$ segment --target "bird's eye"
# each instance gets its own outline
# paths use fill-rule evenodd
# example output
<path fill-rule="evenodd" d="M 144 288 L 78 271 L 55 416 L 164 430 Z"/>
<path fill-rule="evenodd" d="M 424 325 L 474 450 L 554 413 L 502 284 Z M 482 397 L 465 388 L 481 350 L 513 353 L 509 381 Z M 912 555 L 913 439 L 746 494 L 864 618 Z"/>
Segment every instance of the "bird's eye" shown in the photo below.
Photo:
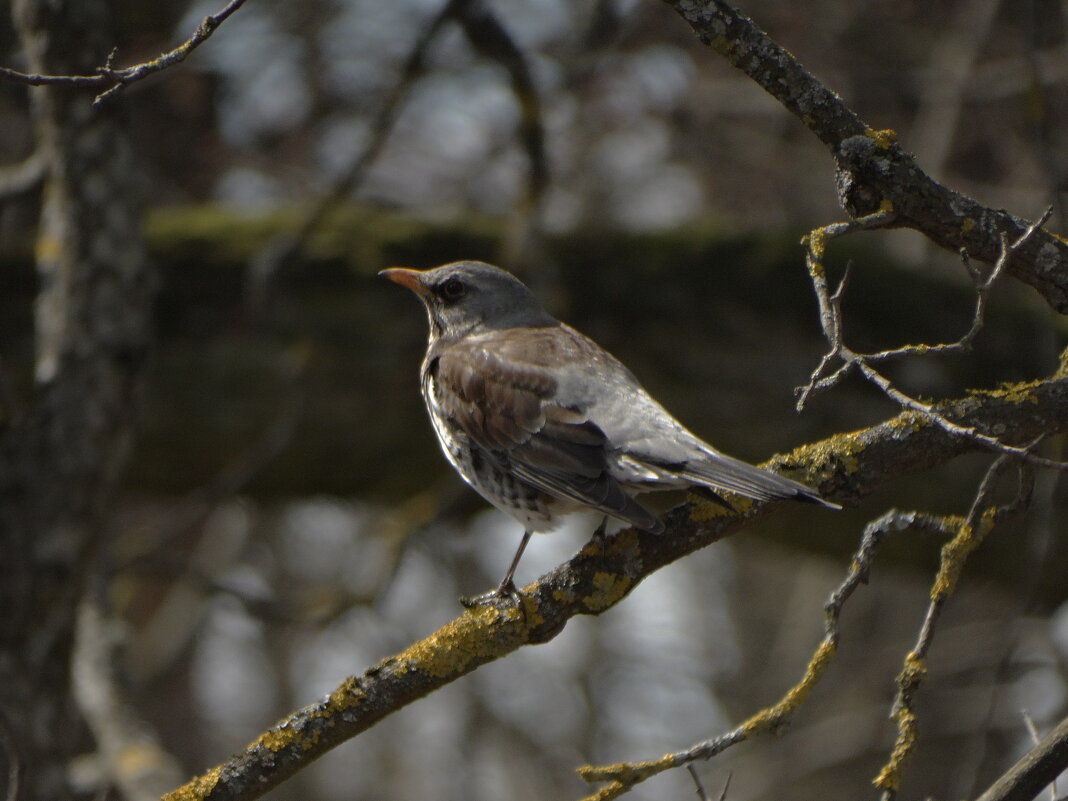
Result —
<path fill-rule="evenodd" d="M 456 278 L 451 278 L 442 285 L 441 292 L 446 299 L 454 300 L 459 298 L 465 294 L 467 290 L 466 285 L 460 280 Z"/>

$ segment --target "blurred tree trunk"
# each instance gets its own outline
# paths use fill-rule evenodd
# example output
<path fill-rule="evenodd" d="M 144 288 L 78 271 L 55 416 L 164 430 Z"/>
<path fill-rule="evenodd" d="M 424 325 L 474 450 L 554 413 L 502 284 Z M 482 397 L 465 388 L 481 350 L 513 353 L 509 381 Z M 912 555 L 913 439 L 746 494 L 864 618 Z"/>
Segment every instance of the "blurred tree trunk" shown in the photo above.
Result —
<path fill-rule="evenodd" d="M 21 799 L 70 798 L 66 775 L 69 758 L 87 743 L 71 697 L 69 666 L 76 607 L 97 554 L 107 500 L 123 462 L 138 403 L 138 385 L 148 345 L 149 283 L 132 180 L 136 174 L 126 136 L 114 109 L 94 109 L 87 93 L 66 88 L 40 87 L 30 90 L 37 148 L 48 167 L 36 248 L 38 287 L 35 311 L 36 345 L 33 396 L 23 409 L 8 409 L 0 430 L 0 725 L 1 780 L 18 772 Z M 108 0 L 14 0 L 14 20 L 29 71 L 48 74 L 86 74 L 105 63 L 112 43 Z"/>

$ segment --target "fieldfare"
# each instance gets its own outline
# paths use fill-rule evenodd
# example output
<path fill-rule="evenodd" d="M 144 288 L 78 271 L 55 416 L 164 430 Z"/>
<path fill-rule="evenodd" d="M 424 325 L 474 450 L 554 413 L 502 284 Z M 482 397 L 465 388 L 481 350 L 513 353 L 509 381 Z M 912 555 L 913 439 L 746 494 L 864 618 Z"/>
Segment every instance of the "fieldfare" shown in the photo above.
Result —
<path fill-rule="evenodd" d="M 448 461 L 489 503 L 518 520 L 524 527 L 523 539 L 496 593 L 515 596 L 513 574 L 532 533 L 552 531 L 569 512 L 590 508 L 637 528 L 659 533 L 665 525 L 632 497 L 653 490 L 696 489 L 726 505 L 715 493 L 728 492 L 763 501 L 794 499 L 839 508 L 811 488 L 726 455 L 696 437 L 654 400 L 625 366 L 589 338 L 545 313 L 530 290 L 510 273 L 480 261 L 460 261 L 424 271 L 393 267 L 379 274 L 415 292 L 426 307 L 430 328 L 428 349 L 421 368 L 421 389 L 434 430 Z"/>

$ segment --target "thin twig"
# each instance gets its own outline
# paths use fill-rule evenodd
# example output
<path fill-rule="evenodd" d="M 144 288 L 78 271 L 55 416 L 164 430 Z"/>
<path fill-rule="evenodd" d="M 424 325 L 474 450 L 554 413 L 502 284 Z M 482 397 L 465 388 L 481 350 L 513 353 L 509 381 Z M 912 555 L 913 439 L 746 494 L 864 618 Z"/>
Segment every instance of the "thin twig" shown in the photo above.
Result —
<path fill-rule="evenodd" d="M 725 801 L 730 785 L 732 774 L 728 772 L 728 774 L 719 798 L 718 801 Z"/>
<path fill-rule="evenodd" d="M 371 127 L 371 136 L 366 145 L 347 167 L 303 214 L 295 229 L 278 233 L 251 259 L 245 276 L 244 301 L 246 315 L 252 316 L 258 313 L 264 304 L 269 286 L 275 275 L 299 253 L 314 232 L 345 197 L 350 196 L 361 183 L 387 143 L 410 89 L 424 72 L 426 53 L 447 22 L 457 17 L 471 0 L 449 0 L 418 36 L 395 82 L 386 95 Z"/>
<path fill-rule="evenodd" d="M 694 766 L 692 765 L 687 765 L 687 769 L 695 785 L 695 792 L 699 800 L 700 801 L 711 801 L 710 797 L 707 793 Z"/>
<path fill-rule="evenodd" d="M 1034 746 L 1038 746 L 1041 741 L 1039 733 L 1033 719 L 1027 709 L 1022 709 L 1021 714 L 1026 728 Z M 1050 795 L 1050 801 L 1058 801 L 1058 795 L 1056 777 L 1050 781 L 1049 787 Z"/>
<path fill-rule="evenodd" d="M 830 596 L 825 606 L 824 636 L 811 657 L 803 677 L 775 704 L 757 713 L 734 729 L 711 739 L 696 744 L 685 750 L 668 754 L 656 760 L 618 763 L 604 766 L 584 766 L 578 769 L 579 774 L 586 782 L 608 782 L 605 786 L 582 801 L 609 801 L 628 791 L 634 786 L 664 771 L 711 758 L 731 747 L 758 734 L 782 732 L 831 663 L 839 642 L 841 609 L 859 585 L 866 582 L 879 546 L 887 534 L 913 530 L 946 532 L 937 517 L 920 513 L 891 510 L 866 526 L 858 549 L 852 558 L 846 577 Z"/>
<path fill-rule="evenodd" d="M 898 691 L 889 716 L 897 723 L 898 733 L 890 758 L 873 781 L 874 785 L 883 791 L 883 801 L 892 801 L 897 793 L 905 764 L 914 751 L 918 733 L 918 722 L 912 700 L 927 675 L 926 659 L 935 631 L 937 622 L 947 600 L 955 591 L 966 560 L 996 524 L 1024 509 L 1029 503 L 1033 486 L 1033 473 L 1014 459 L 1004 455 L 997 458 L 986 472 L 967 516 L 963 519 L 943 518 L 946 530 L 956 528 L 955 535 L 942 549 L 940 566 L 930 592 L 930 601 L 915 644 L 905 658 L 903 667 L 897 678 Z M 1015 462 L 1020 468 L 1020 486 L 1012 503 L 1002 507 L 991 506 L 991 500 L 1001 474 Z"/>
<path fill-rule="evenodd" d="M 50 75 L 25 73 L 6 67 L 0 67 L 0 77 L 31 86 L 108 87 L 94 98 L 93 107 L 99 107 L 110 100 L 128 85 L 183 61 L 190 53 L 211 36 L 223 22 L 244 4 L 245 0 L 233 0 L 224 8 L 216 14 L 206 16 L 200 23 L 190 38 L 175 48 L 150 61 L 117 70 L 111 66 L 114 50 L 103 65 L 92 75 Z"/>
<path fill-rule="evenodd" d="M 371 136 L 365 147 L 304 213 L 293 230 L 277 234 L 251 260 L 247 273 L 244 300 L 247 314 L 256 314 L 264 303 L 270 283 L 280 270 L 292 261 L 343 199 L 352 195 L 361 184 L 388 141 L 408 93 L 423 73 L 426 53 L 448 22 L 460 25 L 472 47 L 482 56 L 498 62 L 507 72 L 520 114 L 519 136 L 530 163 L 530 177 L 524 202 L 528 215 L 537 206 L 548 184 L 549 169 L 539 97 L 528 60 L 513 37 L 487 5 L 479 0 L 449 0 L 417 38 L 394 84 L 384 98 L 371 127 Z"/>
<path fill-rule="evenodd" d="M 873 353 L 858 353 L 845 344 L 841 304 L 849 273 L 849 268 L 834 291 L 830 292 L 823 261 L 828 240 L 857 231 L 888 224 L 894 218 L 886 214 L 878 214 L 849 223 L 835 223 L 813 231 L 807 237 L 806 265 L 817 297 L 821 326 L 829 348 L 813 371 L 807 384 L 797 389 L 797 409 L 801 410 L 813 392 L 825 390 L 839 383 L 849 372 L 856 370 L 891 399 L 904 408 L 916 412 L 951 435 L 965 437 L 992 451 L 1022 459 L 1035 466 L 1068 471 L 1068 464 L 1036 456 L 1027 448 L 1010 445 L 973 427 L 959 425 L 939 413 L 933 404 L 923 402 L 898 389 L 887 377 L 872 365 L 900 357 L 958 353 L 968 350 L 982 327 L 990 290 L 1016 251 L 1048 221 L 1054 210 L 1050 206 L 1041 217 L 1029 225 L 1017 239 L 1010 243 L 1006 235 L 1002 233 L 1000 253 L 990 273 L 984 279 L 963 253 L 967 268 L 976 285 L 976 304 L 970 327 L 957 342 L 929 345 L 911 345 Z M 829 372 L 835 360 L 841 360 L 841 365 Z"/>
<path fill-rule="evenodd" d="M 695 791 L 699 801 L 711 801 L 711 797 L 704 787 L 694 766 L 691 764 L 686 766 L 695 785 Z M 732 774 L 728 772 L 724 785 L 719 796 L 718 801 L 725 801 L 730 785 Z"/>

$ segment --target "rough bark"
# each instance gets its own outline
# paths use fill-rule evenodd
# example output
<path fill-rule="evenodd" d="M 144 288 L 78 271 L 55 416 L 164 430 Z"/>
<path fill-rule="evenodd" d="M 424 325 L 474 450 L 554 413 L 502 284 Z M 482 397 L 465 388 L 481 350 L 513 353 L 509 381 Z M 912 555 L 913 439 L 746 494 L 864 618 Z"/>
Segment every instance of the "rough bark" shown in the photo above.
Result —
<path fill-rule="evenodd" d="M 148 345 L 149 284 L 132 181 L 135 172 L 125 133 L 115 112 L 94 110 L 85 94 L 57 87 L 40 87 L 30 93 L 38 150 L 46 162 L 46 183 L 36 245 L 38 292 L 35 307 L 36 350 L 33 396 L 21 415 L 9 410 L 0 433 L 0 647 L 0 711 L 14 747 L 0 751 L 0 763 L 7 776 L 19 775 L 21 797 L 31 799 L 70 797 L 65 773 L 70 755 L 85 744 L 71 698 L 69 666 L 77 604 L 96 552 L 103 512 L 123 460 L 137 404 L 137 386 Z M 107 0 L 59 2 L 16 0 L 12 10 L 26 61 L 34 71 L 59 74 L 89 71 L 105 62 L 111 43 Z"/>

